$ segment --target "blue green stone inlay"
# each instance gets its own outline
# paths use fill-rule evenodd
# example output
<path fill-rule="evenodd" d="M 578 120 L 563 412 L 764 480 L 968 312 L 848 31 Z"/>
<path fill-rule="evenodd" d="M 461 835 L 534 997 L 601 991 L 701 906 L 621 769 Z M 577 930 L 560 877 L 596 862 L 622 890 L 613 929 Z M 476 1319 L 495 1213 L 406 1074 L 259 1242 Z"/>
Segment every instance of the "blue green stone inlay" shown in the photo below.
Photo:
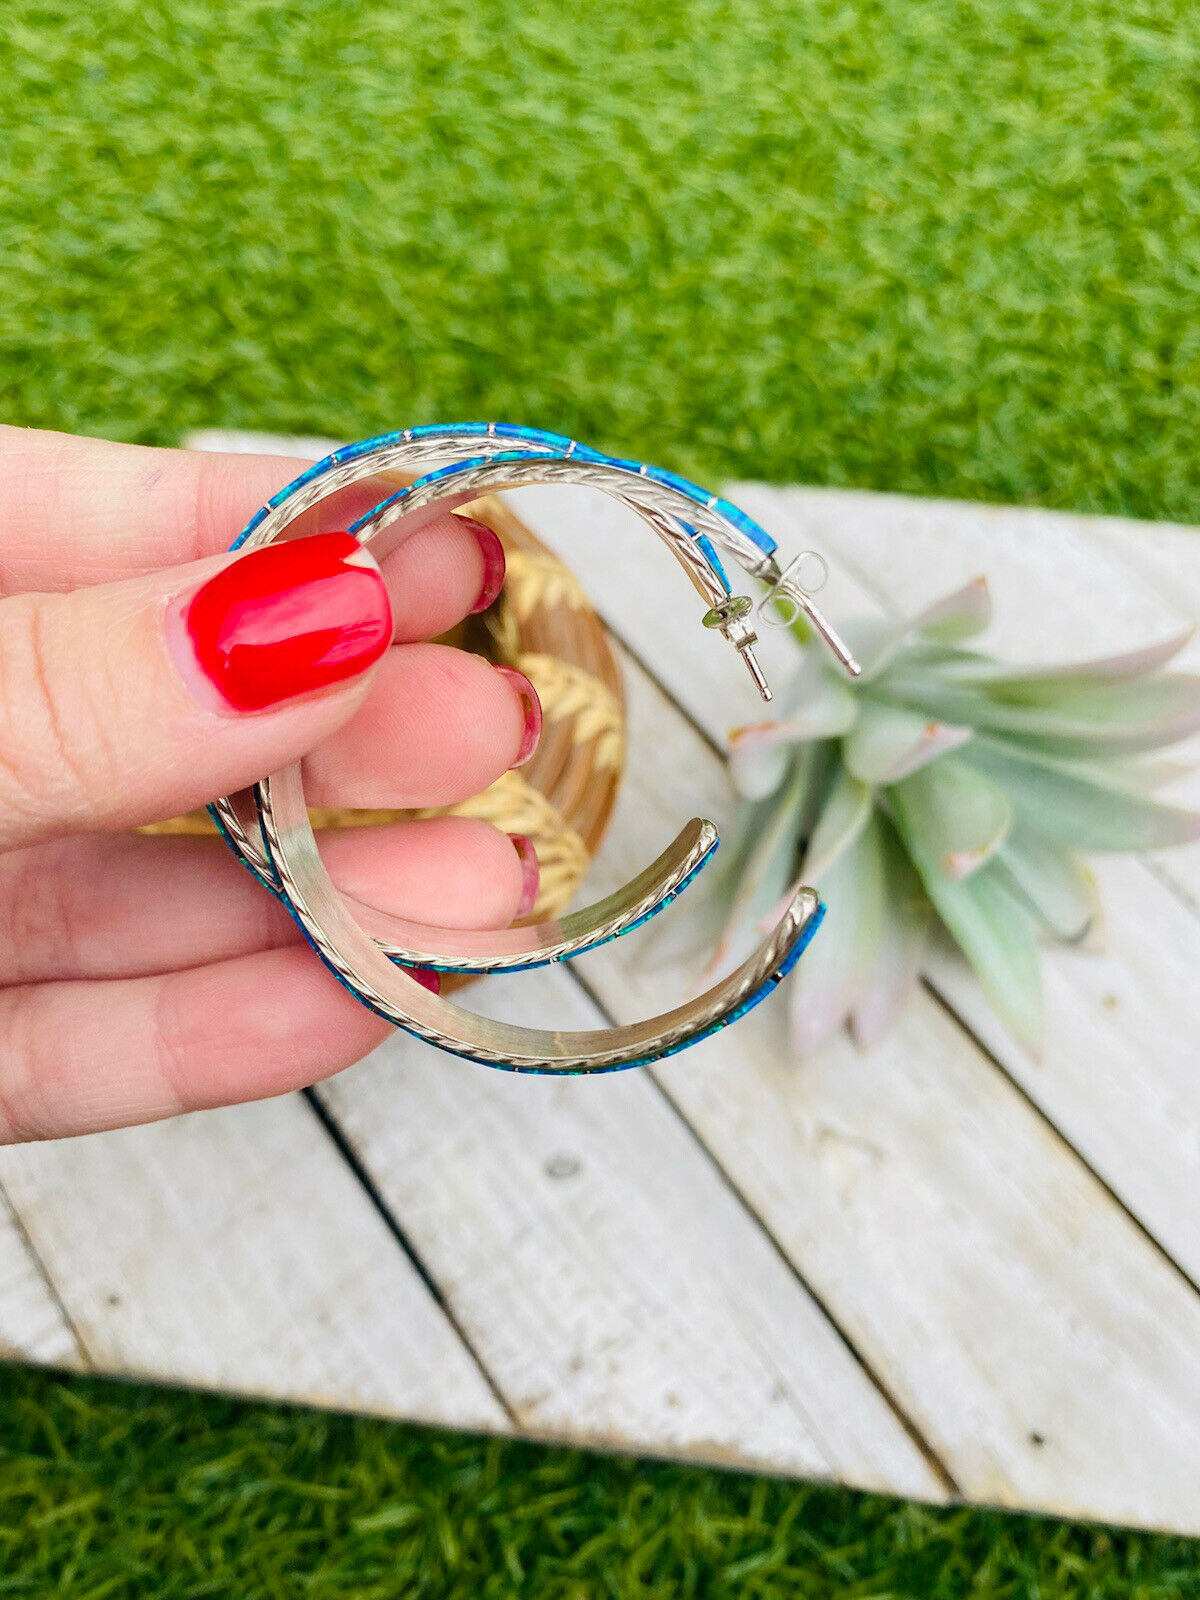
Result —
<path fill-rule="evenodd" d="M 454 436 L 485 436 L 512 442 L 513 448 L 472 457 L 431 470 L 412 485 L 384 499 L 350 527 L 355 534 L 382 509 L 402 502 L 426 484 L 448 480 L 470 467 L 487 462 L 526 462 L 533 465 L 549 456 L 606 464 L 668 486 L 699 506 L 714 510 L 768 557 L 776 551 L 775 541 L 741 509 L 675 473 L 626 458 L 609 456 L 553 432 L 504 423 L 472 422 L 460 424 L 428 424 L 384 434 L 342 446 L 304 470 L 254 515 L 230 547 L 238 550 L 268 515 L 288 501 L 294 494 L 340 467 L 391 445 Z M 817 932 L 826 910 L 820 903 L 801 927 L 774 971 L 750 996 L 698 1033 L 654 1055 L 585 1071 L 608 1072 L 652 1063 L 722 1030 L 760 1004 L 794 967 Z M 331 963 L 313 941 L 279 880 L 278 866 L 262 833 L 272 876 L 267 877 L 246 859 L 212 807 L 208 808 L 222 838 L 251 874 L 282 902 L 306 940 L 341 985 L 371 1011 L 388 1016 Z M 715 842 L 678 885 L 621 933 L 641 927 L 688 888 L 711 859 L 717 847 Z M 729 593 L 730 582 L 710 538 L 679 518 Z M 503 972 L 527 971 L 553 958 L 516 962 L 492 970 Z M 562 1072 L 559 1068 L 512 1064 L 502 1069 L 522 1073 Z M 571 954 L 583 954 L 622 935 L 608 933 Z M 454 1052 L 474 1061 L 481 1059 L 465 1049 Z"/>

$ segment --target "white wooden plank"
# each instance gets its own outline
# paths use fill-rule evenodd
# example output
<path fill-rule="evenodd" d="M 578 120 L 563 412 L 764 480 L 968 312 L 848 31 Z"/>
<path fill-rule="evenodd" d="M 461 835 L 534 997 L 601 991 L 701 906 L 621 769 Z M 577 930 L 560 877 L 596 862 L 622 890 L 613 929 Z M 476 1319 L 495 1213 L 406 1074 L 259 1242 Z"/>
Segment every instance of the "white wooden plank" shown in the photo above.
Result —
<path fill-rule="evenodd" d="M 1043 956 L 1047 1024 L 1042 1059 L 1034 1059 L 1014 1043 L 993 1013 L 963 963 L 940 952 L 930 972 L 937 989 L 1193 1280 L 1200 1280 L 1200 1098 L 1196 1049 L 1200 1039 L 1200 920 L 1135 860 L 1116 858 L 1096 863 L 1108 928 L 1106 952 L 1050 947 Z"/>
<path fill-rule="evenodd" d="M 289 457 L 300 461 L 313 462 L 320 459 L 344 442 L 320 436 L 286 435 L 260 431 L 229 429 L 201 429 L 189 431 L 180 443 L 186 448 L 227 453 L 262 454 Z"/>
<path fill-rule="evenodd" d="M 931 998 L 920 995 L 885 1046 L 861 1055 L 844 1040 L 802 1065 L 790 1062 L 781 1005 L 769 1003 L 734 1028 L 657 1070 L 662 1082 L 813 1288 L 970 1497 L 1030 1508 L 1200 1532 L 1200 1300 L 1044 1122 Z M 647 856 L 646 820 L 697 813 L 722 818 L 730 804 L 720 766 L 698 737 L 663 714 L 654 685 L 628 665 L 633 762 L 599 866 L 602 890 Z M 628 1017 L 677 998 L 678 979 L 653 969 L 630 938 L 578 962 L 613 1014 Z M 638 763 L 650 736 L 657 759 Z"/>
<path fill-rule="evenodd" d="M 9 1146 L 0 1151 L 0 1179 L 95 1369 L 475 1428 L 505 1429 L 507 1420 L 472 1358 L 302 1098 L 294 1097 L 52 1144 Z"/>
<path fill-rule="evenodd" d="M 514 1078 L 447 1057 L 399 1034 L 366 1063 L 326 1085 L 321 1094 L 431 1272 L 526 1432 L 589 1444 L 823 1477 L 929 1498 L 941 1495 L 940 1482 L 829 1322 L 729 1190 L 648 1077 L 635 1073 L 592 1078 Z M 472 990 L 471 1006 L 531 1024 L 592 1029 L 604 1020 L 566 972 L 559 970 L 493 980 Z"/>
<path fill-rule="evenodd" d="M 323 1096 L 432 1269 L 526 1428 L 546 1434 L 821 1475 L 928 1497 L 940 1493 L 939 1481 L 822 1315 L 722 1183 L 660 1095 L 642 1078 L 555 1082 L 513 1081 L 447 1061 L 413 1042 L 397 1038 L 372 1061 L 324 1088 Z M 509 980 L 513 1004 L 536 1013 L 554 997 L 575 1026 L 595 1026 L 596 1012 L 562 973 Z M 319 455 L 327 442 L 217 433 L 190 438 L 196 447 Z M 712 682 L 721 683 L 727 664 L 714 652 Z"/>
<path fill-rule="evenodd" d="M 1152 525 L 1041 510 L 871 493 L 738 483 L 727 490 L 748 512 L 772 523 L 770 531 L 789 544 L 813 544 L 848 568 L 866 591 L 888 607 L 905 612 L 982 572 L 989 578 L 996 616 L 985 642 L 999 654 L 1041 660 L 1082 655 L 1146 643 L 1174 627 L 1161 593 L 1135 582 L 1104 536 L 1135 538 Z"/>
<path fill-rule="evenodd" d="M 885 1050 L 859 1057 L 842 1045 L 799 1070 L 787 1066 L 777 1006 L 663 1070 L 663 1078 L 852 1337 L 936 1443 L 970 1494 L 1014 1503 L 1197 1530 L 1195 1298 L 1048 1129 L 929 1001 L 921 1001 Z M 691 631 L 664 626 L 661 597 L 679 578 L 664 567 L 665 591 L 645 578 L 655 555 L 640 527 L 615 537 L 611 515 L 573 512 L 540 490 L 545 514 L 521 508 L 579 569 L 600 604 L 699 719 L 715 731 L 755 713 L 754 700 L 736 690 L 719 640 L 704 640 L 706 659 L 689 643 Z M 679 795 L 660 783 L 630 783 L 605 859 L 610 874 L 649 854 L 644 815 L 677 817 Z M 590 974 L 614 1010 L 662 1003 L 669 981 L 636 964 L 633 947 L 589 957 Z M 693 808 L 720 815 L 719 781 L 700 748 L 656 738 L 656 770 L 673 772 L 675 789 L 694 791 Z M 1143 641 L 1152 609 L 1135 594 L 1134 608 L 1105 614 L 1106 643 Z M 932 591 L 948 586 L 956 574 L 945 564 L 927 569 L 911 536 L 886 554 L 886 573 L 933 571 Z M 1051 561 L 1041 587 L 1061 608 L 1060 573 Z M 828 546 L 819 528 L 799 542 Z M 1016 599 L 1029 604 L 1028 576 Z"/>
<path fill-rule="evenodd" d="M 1152 871 L 1137 859 L 1096 859 L 1106 911 L 1106 949 L 1101 953 L 1047 946 L 1043 959 L 1047 1001 L 1045 1048 L 1037 1061 L 1007 1036 L 962 964 L 942 957 L 931 973 L 938 990 L 1194 1281 L 1200 1278 L 1200 1095 L 1195 1056 L 1200 1035 L 1200 919 L 1165 884 L 1173 881 L 1200 892 L 1200 846 L 1158 853 Z M 1073 658 L 1163 637 L 1200 616 L 1200 542 L 1184 546 L 1185 530 L 1163 529 L 1151 543 L 1167 547 L 1179 582 L 1174 599 L 1141 572 L 1141 541 L 1153 525 L 997 508 L 910 502 L 891 496 L 847 496 L 843 516 L 825 492 L 737 487 L 749 507 L 795 539 L 809 537 L 817 522 L 837 559 L 851 558 L 861 574 L 892 606 L 909 611 L 976 572 L 985 571 L 996 597 L 998 649 L 1017 659 Z M 917 556 L 911 563 L 894 559 L 900 545 Z M 1200 644 L 1192 643 L 1192 665 L 1200 664 Z"/>
<path fill-rule="evenodd" d="M 1200 617 L 1200 539 L 1197 528 L 1175 524 L 1099 518 L 1091 521 L 1087 531 L 1094 541 L 1106 547 L 1126 570 L 1132 570 L 1143 585 L 1151 583 L 1171 606 L 1182 606 L 1192 617 Z"/>
<path fill-rule="evenodd" d="M 0 1189 L 0 1360 L 13 1360 L 71 1368 L 81 1368 L 86 1365 L 80 1346 L 36 1259 L 4 1193 Z"/>

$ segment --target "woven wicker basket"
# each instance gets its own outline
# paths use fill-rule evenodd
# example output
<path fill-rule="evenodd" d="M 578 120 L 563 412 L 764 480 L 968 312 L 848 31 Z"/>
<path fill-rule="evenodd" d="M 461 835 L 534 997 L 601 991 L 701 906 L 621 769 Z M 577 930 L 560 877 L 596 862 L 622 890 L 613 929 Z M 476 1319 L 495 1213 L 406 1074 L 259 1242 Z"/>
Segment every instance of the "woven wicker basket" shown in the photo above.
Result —
<path fill-rule="evenodd" d="M 554 915 L 565 909 L 580 883 L 608 824 L 623 770 L 625 751 L 625 712 L 619 672 L 605 631 L 573 573 L 499 500 L 489 496 L 462 509 L 493 528 L 506 546 L 507 576 L 501 595 L 483 615 L 467 619 L 447 640 L 518 668 L 532 680 L 542 702 L 545 727 L 536 753 L 521 770 L 508 772 L 487 790 L 457 805 L 420 811 L 312 810 L 315 825 L 326 828 L 359 827 L 417 816 L 449 814 L 484 818 L 507 832 L 527 834 L 534 842 L 540 866 L 540 889 L 531 918 Z M 201 811 L 150 826 L 148 832 L 201 833 L 214 831 L 206 812 Z"/>

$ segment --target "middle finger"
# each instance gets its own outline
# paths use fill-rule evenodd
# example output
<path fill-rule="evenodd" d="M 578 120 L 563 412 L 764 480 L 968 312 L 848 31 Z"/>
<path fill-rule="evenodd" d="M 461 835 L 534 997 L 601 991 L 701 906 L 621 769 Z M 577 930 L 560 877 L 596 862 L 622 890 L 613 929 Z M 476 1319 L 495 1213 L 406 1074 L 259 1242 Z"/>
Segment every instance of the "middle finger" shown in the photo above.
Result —
<path fill-rule="evenodd" d="M 531 755 L 541 731 L 541 707 L 530 682 L 520 674 L 453 648 L 430 642 L 393 647 L 378 669 L 368 700 L 347 724 L 310 754 L 304 763 L 306 796 L 310 805 L 330 807 L 395 808 L 449 805 L 478 793 Z"/>

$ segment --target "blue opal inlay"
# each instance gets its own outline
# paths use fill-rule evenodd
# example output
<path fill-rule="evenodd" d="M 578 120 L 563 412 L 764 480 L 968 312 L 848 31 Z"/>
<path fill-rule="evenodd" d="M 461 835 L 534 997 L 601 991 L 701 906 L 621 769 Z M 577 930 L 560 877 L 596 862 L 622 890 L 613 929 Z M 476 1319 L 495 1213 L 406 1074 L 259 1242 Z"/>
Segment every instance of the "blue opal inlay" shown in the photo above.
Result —
<path fill-rule="evenodd" d="M 427 424 L 383 434 L 342 446 L 304 470 L 253 516 L 230 548 L 239 549 L 271 512 L 284 505 L 292 496 L 337 468 L 380 450 L 407 442 L 478 435 L 512 442 L 513 448 L 477 455 L 429 470 L 412 485 L 385 498 L 351 526 L 355 534 L 380 511 L 405 500 L 427 484 L 446 481 L 472 467 L 489 462 L 524 462 L 534 465 L 550 456 L 604 464 L 671 488 L 695 504 L 715 512 L 767 557 L 774 554 L 777 544 L 750 516 L 727 500 L 711 494 L 680 475 L 633 460 L 607 455 L 556 433 L 507 423 L 470 422 L 459 424 Z M 769 977 L 749 997 L 704 1029 L 659 1053 L 590 1070 L 608 1072 L 646 1064 L 673 1054 L 735 1022 L 765 999 L 794 967 L 820 927 L 826 911 L 819 903 Z M 315 943 L 281 884 L 278 868 L 259 822 L 271 875 L 267 876 L 244 856 L 216 810 L 209 808 L 221 837 L 254 876 L 282 902 L 310 945 L 342 986 L 369 1009 L 386 1018 L 387 1014 L 344 976 Z M 622 932 L 635 931 L 672 902 L 695 880 L 718 848 L 714 843 L 679 884 Z M 694 540 L 727 593 L 732 592 L 729 579 L 711 538 L 680 518 L 679 523 Z M 563 1072 L 559 1068 L 486 1062 L 519 1073 Z M 543 964 L 551 957 L 518 962 L 492 969 L 501 972 L 521 972 Z M 596 948 L 621 934 L 611 933 L 598 937 L 571 955 Z M 474 1061 L 482 1059 L 464 1048 L 454 1052 Z"/>
<path fill-rule="evenodd" d="M 694 529 L 688 527 L 688 531 L 692 535 L 719 577 L 727 595 L 732 593 L 732 586 L 715 548 L 707 536 L 698 534 Z"/>

